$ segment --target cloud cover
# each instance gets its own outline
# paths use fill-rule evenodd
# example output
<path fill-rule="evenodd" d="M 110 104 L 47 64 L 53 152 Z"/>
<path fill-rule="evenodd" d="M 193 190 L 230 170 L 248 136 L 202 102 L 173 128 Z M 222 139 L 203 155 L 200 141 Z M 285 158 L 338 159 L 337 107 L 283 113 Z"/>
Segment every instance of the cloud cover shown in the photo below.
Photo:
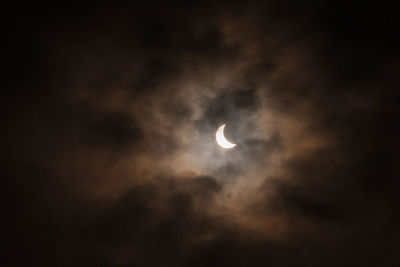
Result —
<path fill-rule="evenodd" d="M 337 3 L 295 3 L 273 1 L 268 3 L 223 3 L 139 5 L 117 5 L 9 8 L 4 16 L 6 93 L 3 107 L 4 149 L 2 154 L 4 201 L 8 266 L 134 266 L 315 266 L 395 266 L 399 263 L 396 205 L 398 198 L 398 182 L 395 174 L 398 128 L 395 124 L 396 74 L 398 36 L 394 33 L 399 21 L 389 7 L 377 7 L 367 4 L 359 7 Z M 221 123 L 227 123 L 226 135 L 238 145 L 234 150 L 222 151 L 214 142 L 214 132 Z"/>

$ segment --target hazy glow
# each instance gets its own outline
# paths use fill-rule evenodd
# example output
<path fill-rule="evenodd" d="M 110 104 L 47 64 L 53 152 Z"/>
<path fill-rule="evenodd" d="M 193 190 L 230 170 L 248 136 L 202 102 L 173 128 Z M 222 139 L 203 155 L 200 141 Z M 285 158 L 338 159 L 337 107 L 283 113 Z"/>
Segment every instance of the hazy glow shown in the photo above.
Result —
<path fill-rule="evenodd" d="M 219 127 L 216 133 L 216 140 L 218 144 L 222 147 L 226 149 L 232 148 L 236 146 L 237 145 L 230 142 L 225 138 L 224 133 L 224 129 L 226 125 L 227 124 L 223 124 L 223 125 Z"/>

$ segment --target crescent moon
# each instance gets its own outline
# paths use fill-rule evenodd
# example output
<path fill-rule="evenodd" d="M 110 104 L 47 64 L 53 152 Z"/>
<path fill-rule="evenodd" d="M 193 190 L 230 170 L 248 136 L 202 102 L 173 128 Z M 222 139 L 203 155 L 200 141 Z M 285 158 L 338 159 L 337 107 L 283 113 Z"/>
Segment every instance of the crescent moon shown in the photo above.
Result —
<path fill-rule="evenodd" d="M 237 145 L 230 142 L 225 138 L 224 133 L 224 129 L 226 125 L 227 124 L 223 124 L 223 125 L 219 127 L 216 133 L 216 140 L 218 144 L 222 147 L 226 149 L 228 149 L 232 148 L 236 146 Z"/>

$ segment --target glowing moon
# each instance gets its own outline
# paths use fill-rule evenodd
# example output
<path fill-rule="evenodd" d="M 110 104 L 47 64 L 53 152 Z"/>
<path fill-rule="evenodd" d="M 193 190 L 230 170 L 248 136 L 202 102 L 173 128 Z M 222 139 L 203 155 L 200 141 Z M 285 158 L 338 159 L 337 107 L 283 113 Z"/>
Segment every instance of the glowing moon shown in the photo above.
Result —
<path fill-rule="evenodd" d="M 216 140 L 218 144 L 222 147 L 226 149 L 228 149 L 232 148 L 236 146 L 237 145 L 230 142 L 225 138 L 224 133 L 224 129 L 226 125 L 227 124 L 223 124 L 223 125 L 219 127 L 216 133 Z"/>

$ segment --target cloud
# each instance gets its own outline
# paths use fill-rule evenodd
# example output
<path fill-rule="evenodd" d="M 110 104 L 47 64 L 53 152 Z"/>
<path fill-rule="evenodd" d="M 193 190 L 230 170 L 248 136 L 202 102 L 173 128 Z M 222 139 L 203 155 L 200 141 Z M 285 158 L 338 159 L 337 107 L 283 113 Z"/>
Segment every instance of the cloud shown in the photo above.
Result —
<path fill-rule="evenodd" d="M 32 10 L 11 11 L 5 18 L 6 37 L 4 121 L 3 153 L 5 201 L 7 254 L 10 265 L 67 266 L 302 266 L 316 265 L 341 266 L 396 266 L 397 257 L 396 203 L 398 199 L 396 168 L 397 145 L 396 108 L 397 60 L 395 31 L 398 21 L 389 16 L 382 32 L 364 14 L 371 14 L 382 25 L 389 13 L 384 7 L 362 6 L 363 15 L 352 5 L 309 3 L 299 4 L 273 1 L 269 3 L 204 3 L 200 5 L 127 5 L 101 5 L 81 9 L 40 7 Z M 218 125 L 227 123 L 225 135 L 239 146 L 232 150 L 223 150 L 215 144 L 214 135 Z"/>

